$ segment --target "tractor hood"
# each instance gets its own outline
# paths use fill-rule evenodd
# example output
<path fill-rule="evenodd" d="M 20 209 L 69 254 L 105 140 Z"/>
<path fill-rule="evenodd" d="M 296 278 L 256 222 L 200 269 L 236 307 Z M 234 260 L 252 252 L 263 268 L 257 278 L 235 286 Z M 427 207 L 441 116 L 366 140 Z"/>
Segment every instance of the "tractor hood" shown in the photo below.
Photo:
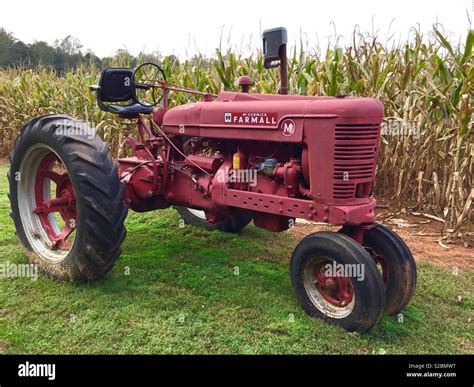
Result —
<path fill-rule="evenodd" d="M 383 106 L 378 100 L 370 98 L 352 97 L 321 97 L 255 94 L 228 92 L 221 92 L 216 100 L 209 102 L 190 103 L 173 108 L 166 112 L 163 122 L 164 126 L 173 127 L 179 126 L 192 127 L 223 128 L 227 127 L 237 129 L 253 128 L 258 129 L 278 129 L 282 120 L 292 118 L 330 117 L 382 119 L 383 115 Z"/>

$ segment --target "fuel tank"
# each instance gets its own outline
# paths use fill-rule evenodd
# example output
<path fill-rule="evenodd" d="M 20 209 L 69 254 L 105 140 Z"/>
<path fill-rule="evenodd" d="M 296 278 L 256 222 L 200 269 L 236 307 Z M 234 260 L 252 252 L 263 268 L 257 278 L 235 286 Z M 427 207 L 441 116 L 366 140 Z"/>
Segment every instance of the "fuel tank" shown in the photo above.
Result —
<path fill-rule="evenodd" d="M 191 103 L 173 108 L 166 112 L 163 119 L 163 126 L 165 131 L 170 134 L 179 134 L 189 136 L 200 136 L 210 138 L 233 139 L 259 141 L 291 142 L 296 143 L 303 141 L 305 122 L 315 120 L 331 121 L 335 124 L 338 119 L 357 124 L 361 122 L 381 122 L 383 114 L 383 107 L 380 102 L 372 98 L 350 97 L 320 97 L 256 94 L 229 92 L 221 92 L 215 101 Z"/>

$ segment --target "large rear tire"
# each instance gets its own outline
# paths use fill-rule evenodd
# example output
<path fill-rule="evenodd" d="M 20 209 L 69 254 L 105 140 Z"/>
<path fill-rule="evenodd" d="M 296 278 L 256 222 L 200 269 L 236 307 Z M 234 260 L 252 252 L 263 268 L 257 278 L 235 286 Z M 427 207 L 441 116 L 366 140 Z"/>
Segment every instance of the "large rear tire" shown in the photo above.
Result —
<path fill-rule="evenodd" d="M 36 118 L 23 127 L 14 144 L 14 148 L 10 155 L 10 169 L 8 176 L 10 185 L 9 196 L 11 204 L 11 214 L 20 240 L 30 252 L 29 259 L 38 265 L 41 270 L 59 279 L 82 280 L 94 280 L 103 276 L 110 270 L 121 252 L 121 246 L 126 234 L 124 223 L 127 213 L 127 209 L 123 202 L 124 188 L 118 176 L 118 164 L 113 161 L 109 153 L 109 145 L 94 134 L 96 132 L 84 123 L 66 116 L 52 115 Z"/>
<path fill-rule="evenodd" d="M 354 332 L 365 332 L 374 326 L 383 312 L 385 300 L 384 287 L 381 277 L 375 264 L 368 253 L 352 239 L 342 234 L 327 232 L 317 232 L 307 236 L 298 244 L 292 255 L 290 268 L 292 284 L 302 308 L 309 316 L 320 318 Z"/>

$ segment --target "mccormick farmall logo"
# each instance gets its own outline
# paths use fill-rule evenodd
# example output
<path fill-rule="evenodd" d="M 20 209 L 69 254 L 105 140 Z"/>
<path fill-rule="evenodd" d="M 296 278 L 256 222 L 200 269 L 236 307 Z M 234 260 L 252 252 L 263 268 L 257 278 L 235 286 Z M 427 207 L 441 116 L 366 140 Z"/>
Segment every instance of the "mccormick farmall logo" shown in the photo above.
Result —
<path fill-rule="evenodd" d="M 235 112 L 231 113 L 224 113 L 224 122 L 227 124 L 241 125 L 270 126 L 277 126 L 277 113 L 270 113 L 248 112 Z"/>

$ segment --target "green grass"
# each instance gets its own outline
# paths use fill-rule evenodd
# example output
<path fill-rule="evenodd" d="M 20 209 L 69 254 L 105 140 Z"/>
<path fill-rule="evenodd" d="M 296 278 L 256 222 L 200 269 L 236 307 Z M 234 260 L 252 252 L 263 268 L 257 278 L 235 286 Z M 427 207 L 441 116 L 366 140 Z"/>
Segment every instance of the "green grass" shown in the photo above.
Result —
<path fill-rule="evenodd" d="M 456 277 L 445 269 L 429 264 L 419 264 L 418 286 L 413 301 L 405 311 L 402 324 L 396 317 L 384 316 L 372 331 L 363 335 L 357 335 L 308 317 L 300 310 L 291 287 L 288 272 L 289 257 L 298 240 L 291 233 L 273 234 L 249 225 L 240 237 L 217 232 L 210 233 L 193 227 L 179 228 L 178 215 L 172 209 L 143 215 L 131 213 L 127 220 L 128 234 L 121 257 L 112 271 L 100 282 L 82 285 L 54 281 L 40 276 L 36 282 L 25 278 L 0 278 L 0 352 L 9 353 L 300 353 L 472 353 L 472 299 L 473 272 L 463 271 Z M 9 215 L 9 204 L 7 196 L 6 166 L 0 166 L 0 263 L 27 263 L 14 231 L 14 227 Z"/>

